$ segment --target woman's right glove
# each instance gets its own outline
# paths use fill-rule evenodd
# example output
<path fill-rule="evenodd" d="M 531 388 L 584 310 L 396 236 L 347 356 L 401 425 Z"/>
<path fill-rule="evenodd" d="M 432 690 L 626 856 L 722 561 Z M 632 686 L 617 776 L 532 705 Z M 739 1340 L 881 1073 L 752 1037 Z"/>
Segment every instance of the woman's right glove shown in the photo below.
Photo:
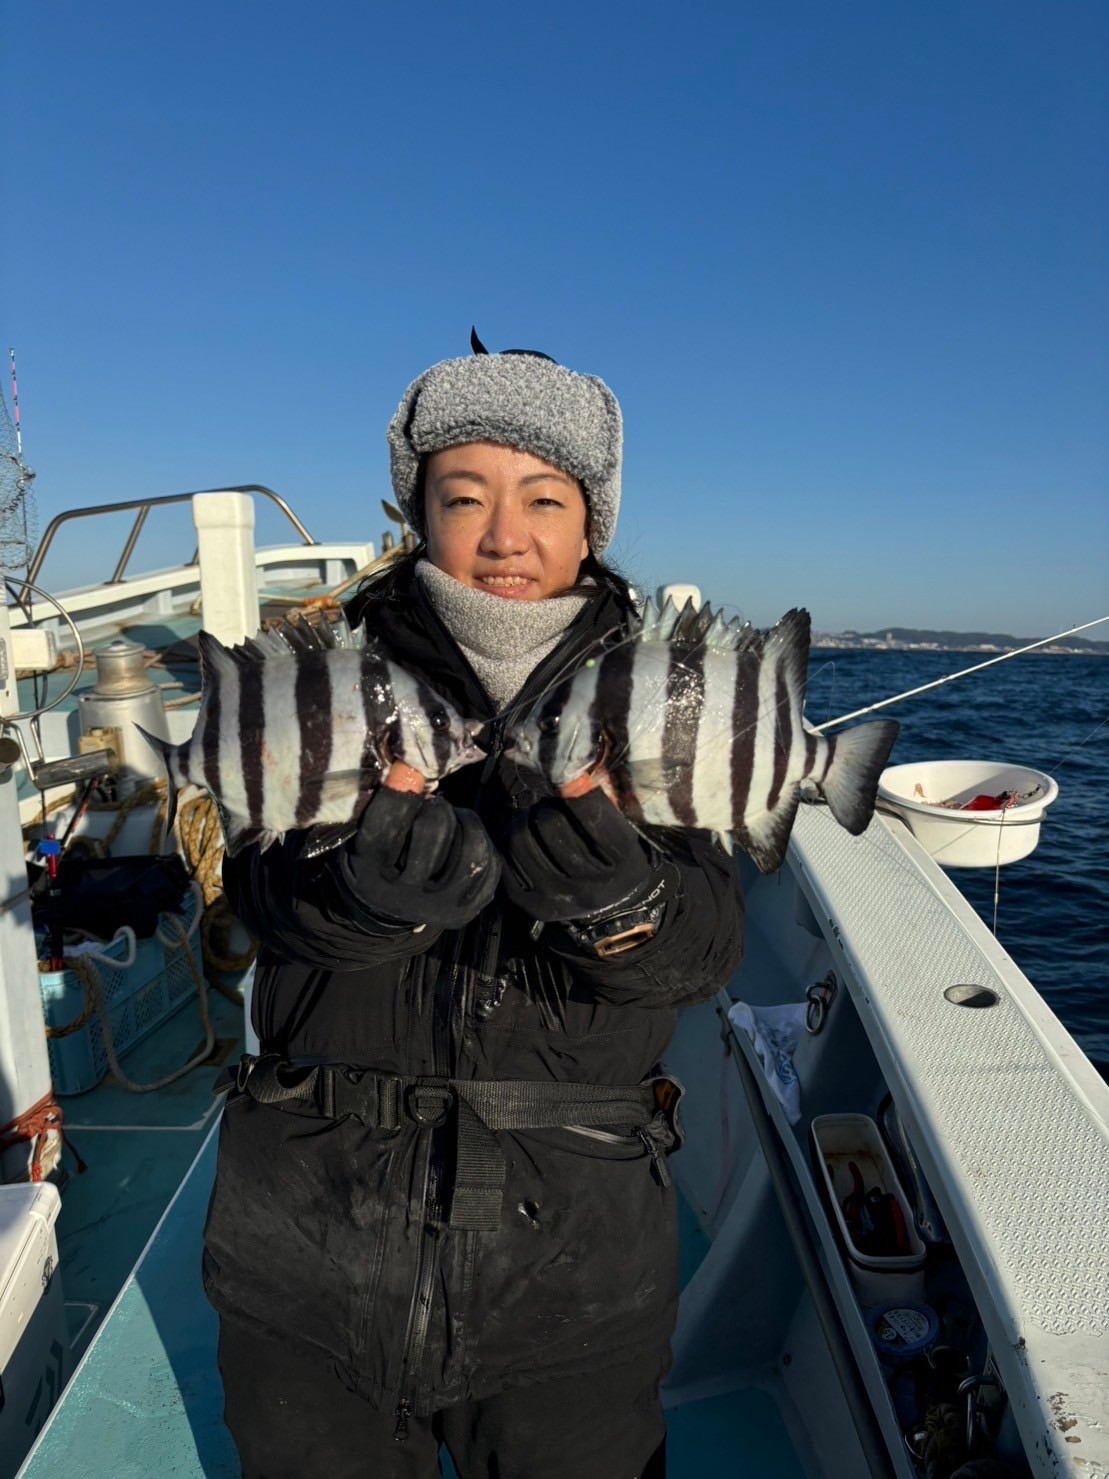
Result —
<path fill-rule="evenodd" d="M 357 922 L 376 934 L 427 926 L 435 930 L 458 929 L 475 917 L 494 895 L 500 873 L 500 859 L 480 820 L 471 810 L 457 809 L 439 795 L 426 797 L 382 786 L 370 800 L 355 835 L 346 845 L 339 863 L 340 880 Z"/>

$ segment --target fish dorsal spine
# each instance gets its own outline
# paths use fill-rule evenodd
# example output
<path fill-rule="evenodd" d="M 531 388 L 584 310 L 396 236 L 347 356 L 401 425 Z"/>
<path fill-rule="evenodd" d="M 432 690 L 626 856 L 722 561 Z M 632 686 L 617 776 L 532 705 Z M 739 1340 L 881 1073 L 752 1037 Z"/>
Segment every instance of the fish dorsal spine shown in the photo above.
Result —
<path fill-rule="evenodd" d="M 745 650 L 756 650 L 762 646 L 763 634 L 737 617 L 727 620 L 708 603 L 697 609 L 689 602 L 679 609 L 669 597 L 660 610 L 649 599 L 644 606 L 638 641 L 688 647 L 727 653 Z"/>

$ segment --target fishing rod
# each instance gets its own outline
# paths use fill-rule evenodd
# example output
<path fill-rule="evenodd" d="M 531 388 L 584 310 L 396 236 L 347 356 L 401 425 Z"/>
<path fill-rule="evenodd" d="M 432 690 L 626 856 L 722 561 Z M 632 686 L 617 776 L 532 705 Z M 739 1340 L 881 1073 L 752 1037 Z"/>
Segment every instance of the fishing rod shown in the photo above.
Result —
<path fill-rule="evenodd" d="M 1041 647 L 1050 645 L 1064 637 L 1086 630 L 1109 620 L 1109 615 L 1102 617 L 1002 654 L 970 667 L 949 674 L 891 697 L 843 715 L 812 728 L 810 732 L 819 734 L 828 729 L 885 708 L 897 703 L 988 667 Z"/>

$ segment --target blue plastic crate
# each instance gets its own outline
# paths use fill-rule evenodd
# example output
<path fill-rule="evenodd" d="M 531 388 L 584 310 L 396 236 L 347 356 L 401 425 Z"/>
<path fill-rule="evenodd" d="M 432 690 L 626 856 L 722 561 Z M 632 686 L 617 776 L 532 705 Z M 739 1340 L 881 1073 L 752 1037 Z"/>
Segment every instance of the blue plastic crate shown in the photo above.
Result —
<path fill-rule="evenodd" d="M 134 959 L 127 965 L 131 942 L 123 935 L 103 946 L 95 963 L 116 1055 L 120 1059 L 197 992 L 196 983 L 184 945 L 176 941 L 177 931 L 171 917 L 161 914 L 158 934 L 135 942 Z M 56 1095 L 76 1095 L 92 1088 L 106 1075 L 109 1066 L 100 1014 L 96 1010 L 81 1029 L 64 1038 L 48 1038 L 49 1061 Z M 45 1023 L 49 1026 L 63 1026 L 79 1017 L 86 1006 L 83 984 L 73 970 L 39 973 Z M 199 892 L 194 886 L 185 894 L 178 917 L 183 922 L 198 969 L 203 969 L 198 925 L 201 910 Z M 158 935 L 176 943 L 164 945 Z"/>

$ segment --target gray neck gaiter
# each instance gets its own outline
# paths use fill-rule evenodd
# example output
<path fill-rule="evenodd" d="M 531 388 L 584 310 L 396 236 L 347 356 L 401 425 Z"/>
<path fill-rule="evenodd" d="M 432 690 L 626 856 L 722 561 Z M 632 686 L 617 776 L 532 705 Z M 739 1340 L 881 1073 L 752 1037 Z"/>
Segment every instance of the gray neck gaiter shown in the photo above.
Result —
<path fill-rule="evenodd" d="M 424 559 L 417 563 L 416 572 L 433 607 L 469 661 L 491 701 L 501 709 L 514 698 L 536 666 L 554 649 L 563 633 L 584 607 L 589 597 L 568 595 L 533 601 L 509 600 L 465 585 Z"/>

